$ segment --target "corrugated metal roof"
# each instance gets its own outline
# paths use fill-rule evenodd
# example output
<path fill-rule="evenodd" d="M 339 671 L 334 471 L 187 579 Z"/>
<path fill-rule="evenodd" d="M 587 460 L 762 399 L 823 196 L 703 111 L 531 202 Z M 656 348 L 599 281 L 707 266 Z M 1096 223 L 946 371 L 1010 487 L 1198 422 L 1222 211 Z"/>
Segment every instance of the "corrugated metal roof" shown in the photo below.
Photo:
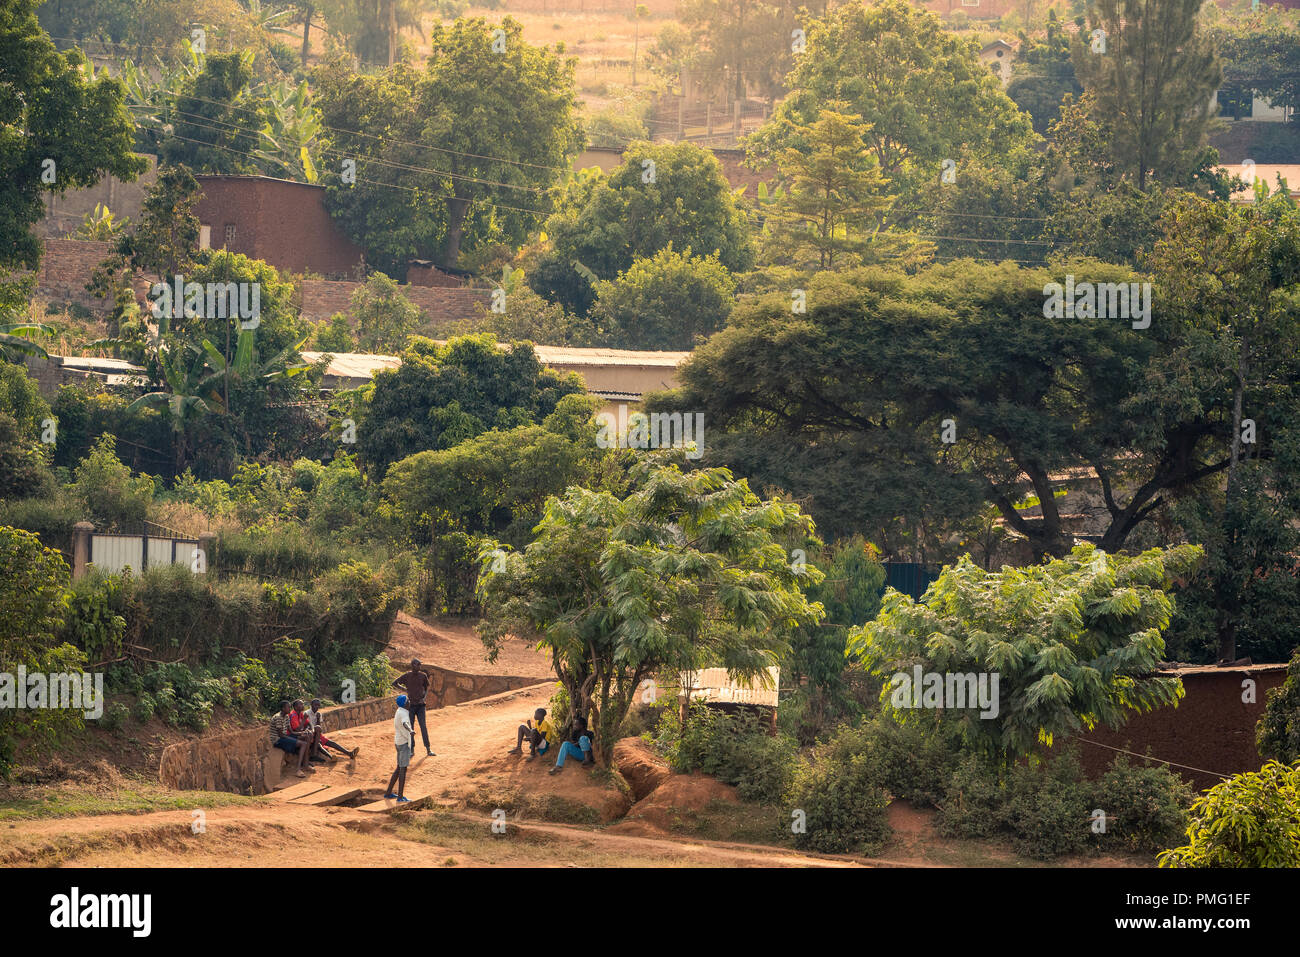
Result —
<path fill-rule="evenodd" d="M 120 373 L 143 372 L 144 368 L 125 360 L 107 358 L 76 356 L 59 356 L 51 355 L 51 359 L 59 359 L 63 367 L 68 369 L 90 371 L 106 373 Z"/>
<path fill-rule="evenodd" d="M 689 356 L 690 352 L 662 352 L 604 349 L 533 346 L 540 362 L 549 366 L 590 366 L 594 367 L 629 366 L 674 368 Z M 371 378 L 375 372 L 399 367 L 402 361 L 398 356 L 357 353 L 328 353 L 333 357 L 326 370 L 327 375 L 350 379 Z M 300 354 L 305 361 L 313 364 L 327 353 L 305 351 Z"/>
<path fill-rule="evenodd" d="M 690 356 L 690 352 L 669 352 L 542 346 L 533 346 L 539 360 L 548 365 L 596 365 L 603 366 L 620 365 L 674 368 Z"/>
<path fill-rule="evenodd" d="M 373 378 L 374 374 L 380 371 L 398 368 L 401 364 L 401 357 L 375 354 L 353 353 L 331 353 L 302 351 L 300 354 L 305 362 L 313 365 L 326 355 L 332 356 L 325 374 L 341 378 L 354 379 L 364 379 Z"/>
<path fill-rule="evenodd" d="M 746 704 L 776 707 L 778 699 L 779 677 L 780 667 L 773 666 L 767 669 L 766 681 L 761 677 L 750 681 L 732 680 L 726 668 L 708 668 L 692 672 L 686 672 L 681 675 L 682 687 L 691 689 L 690 694 L 691 699 L 705 702 Z"/>

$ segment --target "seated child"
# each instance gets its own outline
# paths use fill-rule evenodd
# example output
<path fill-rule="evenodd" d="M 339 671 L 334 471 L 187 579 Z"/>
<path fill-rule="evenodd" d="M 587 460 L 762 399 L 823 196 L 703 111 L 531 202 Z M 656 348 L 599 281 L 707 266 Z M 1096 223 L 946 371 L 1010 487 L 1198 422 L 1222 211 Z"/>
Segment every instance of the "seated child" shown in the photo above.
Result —
<path fill-rule="evenodd" d="M 587 767 L 595 765 L 592 749 L 592 738 L 583 717 L 577 716 L 574 721 L 574 727 L 570 734 L 570 740 L 563 742 L 559 748 L 556 765 L 551 769 L 550 774 L 560 773 L 563 769 L 566 757 L 570 756 L 582 759 L 582 766 Z"/>
<path fill-rule="evenodd" d="M 320 699 L 312 699 L 308 716 L 311 730 L 318 735 L 317 741 L 318 751 L 321 756 L 326 756 L 326 748 L 336 750 L 354 760 L 359 751 L 359 747 L 350 751 L 323 735 L 323 717 L 320 711 L 321 703 Z"/>
<path fill-rule="evenodd" d="M 518 727 L 516 746 L 507 753 L 514 754 L 522 754 L 522 743 L 525 738 L 529 739 L 531 753 L 528 760 L 532 761 L 540 754 L 545 755 L 553 745 L 557 734 L 553 725 L 547 718 L 546 709 L 537 708 L 534 717 Z"/>

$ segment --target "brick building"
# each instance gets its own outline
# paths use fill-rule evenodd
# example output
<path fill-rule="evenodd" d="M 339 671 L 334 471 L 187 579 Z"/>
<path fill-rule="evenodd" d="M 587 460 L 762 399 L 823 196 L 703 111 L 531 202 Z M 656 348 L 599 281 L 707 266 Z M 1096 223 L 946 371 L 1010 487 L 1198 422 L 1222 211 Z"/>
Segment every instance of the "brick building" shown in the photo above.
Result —
<path fill-rule="evenodd" d="M 328 214 L 324 204 L 325 187 L 262 176 L 232 176 L 198 175 L 203 195 L 195 210 L 200 220 L 200 244 L 201 248 L 225 249 L 267 262 L 278 269 L 292 273 L 316 273 L 332 279 L 353 279 L 363 261 L 363 254 Z"/>

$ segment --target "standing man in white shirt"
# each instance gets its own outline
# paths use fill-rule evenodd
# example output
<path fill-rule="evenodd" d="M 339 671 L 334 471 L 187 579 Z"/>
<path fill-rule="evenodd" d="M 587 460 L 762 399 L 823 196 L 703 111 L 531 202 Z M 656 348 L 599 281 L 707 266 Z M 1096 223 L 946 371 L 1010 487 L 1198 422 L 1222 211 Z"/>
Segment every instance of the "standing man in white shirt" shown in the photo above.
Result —
<path fill-rule="evenodd" d="M 396 799 L 397 803 L 409 803 L 409 799 L 404 797 L 404 789 L 406 774 L 413 752 L 413 732 L 409 713 L 407 709 L 407 695 L 398 695 L 396 702 L 397 706 L 394 718 L 394 737 L 397 756 L 397 766 L 390 779 L 384 797 L 388 799 Z M 394 793 L 394 784 L 398 789 Z"/>

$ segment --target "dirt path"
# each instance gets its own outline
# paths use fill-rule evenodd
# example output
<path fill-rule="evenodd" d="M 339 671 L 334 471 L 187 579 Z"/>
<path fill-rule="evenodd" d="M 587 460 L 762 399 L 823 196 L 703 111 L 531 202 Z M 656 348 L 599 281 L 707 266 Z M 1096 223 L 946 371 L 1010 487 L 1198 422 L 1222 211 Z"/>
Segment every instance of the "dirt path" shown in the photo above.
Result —
<path fill-rule="evenodd" d="M 511 825 L 505 835 L 493 835 L 489 815 L 418 810 L 399 815 L 369 814 L 353 809 L 298 807 L 250 801 L 249 805 L 206 810 L 197 834 L 193 811 L 171 811 L 140 815 L 109 815 L 24 824 L 0 834 L 0 864 L 6 866 L 151 867 L 174 866 L 521 866 L 783 866 L 858 867 L 862 862 L 751 845 L 704 841 L 645 838 L 554 824 Z"/>
<path fill-rule="evenodd" d="M 409 793 L 427 792 L 436 797 L 448 796 L 461 785 L 486 755 L 503 753 L 512 746 L 516 727 L 537 708 L 547 706 L 553 687 L 552 682 L 426 713 L 431 746 L 437 757 L 425 756 L 422 740 L 417 725 L 415 755 L 408 770 L 406 788 Z M 355 763 L 343 758 L 334 765 L 321 766 L 309 777 L 312 782 L 370 788 L 384 788 L 396 764 L 392 722 L 383 722 L 335 732 L 326 731 L 327 736 L 348 749 L 361 748 Z"/>
<path fill-rule="evenodd" d="M 505 834 L 494 834 L 490 810 L 431 807 L 393 815 L 368 813 L 349 807 L 320 808 L 286 804 L 268 796 L 199 812 L 183 810 L 14 822 L 0 828 L 0 866 L 106 866 L 527 866 L 861 866 L 861 862 L 802 854 L 778 848 L 694 839 L 608 833 L 598 828 L 525 821 L 512 812 Z M 550 776 L 551 761 L 530 762 L 508 754 L 519 721 L 547 702 L 553 686 L 549 683 L 431 712 L 428 725 L 436 757 L 417 756 L 408 775 L 407 793 L 454 799 L 493 793 L 561 796 L 581 807 L 598 807 L 618 792 L 606 778 L 578 766 Z M 391 723 L 383 722 L 331 734 L 342 745 L 362 748 L 356 763 L 343 760 L 310 776 L 313 783 L 348 785 L 379 794 L 395 764 Z"/>

